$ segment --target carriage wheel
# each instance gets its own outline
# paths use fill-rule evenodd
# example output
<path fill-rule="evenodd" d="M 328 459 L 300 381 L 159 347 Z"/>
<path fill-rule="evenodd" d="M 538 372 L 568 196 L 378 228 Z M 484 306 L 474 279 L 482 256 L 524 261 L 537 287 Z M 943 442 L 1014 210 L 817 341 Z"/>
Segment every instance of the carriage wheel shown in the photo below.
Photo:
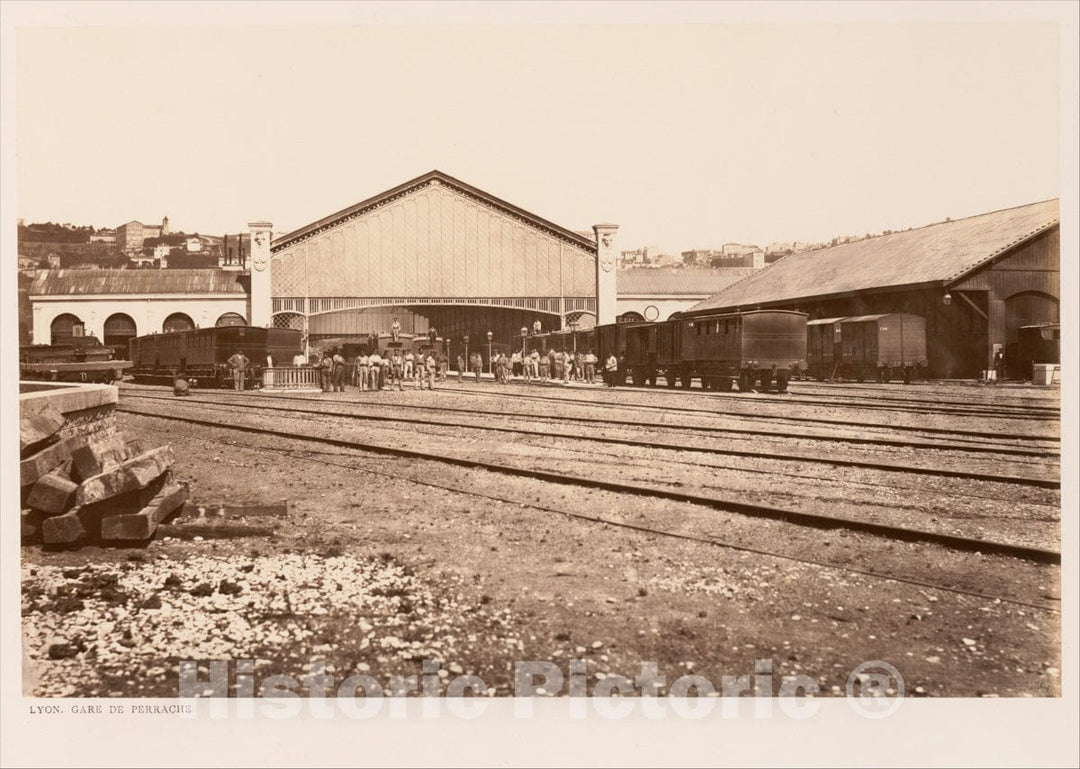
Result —
<path fill-rule="evenodd" d="M 690 389 L 692 382 L 692 375 L 688 372 L 684 372 L 681 376 L 681 384 L 683 389 Z"/>
<path fill-rule="evenodd" d="M 779 393 L 786 393 L 788 390 L 788 386 L 790 375 L 788 371 L 782 371 L 777 373 L 777 388 Z"/>
<path fill-rule="evenodd" d="M 719 388 L 721 391 L 728 392 L 732 391 L 733 387 L 733 379 L 729 377 L 723 377 L 719 379 Z"/>
<path fill-rule="evenodd" d="M 676 376 L 675 372 L 671 370 L 666 370 L 664 374 L 667 387 L 670 388 L 675 388 L 677 383 Z"/>
<path fill-rule="evenodd" d="M 772 379 L 772 372 L 767 370 L 763 370 L 760 375 L 761 389 L 762 392 L 767 392 L 770 387 Z"/>

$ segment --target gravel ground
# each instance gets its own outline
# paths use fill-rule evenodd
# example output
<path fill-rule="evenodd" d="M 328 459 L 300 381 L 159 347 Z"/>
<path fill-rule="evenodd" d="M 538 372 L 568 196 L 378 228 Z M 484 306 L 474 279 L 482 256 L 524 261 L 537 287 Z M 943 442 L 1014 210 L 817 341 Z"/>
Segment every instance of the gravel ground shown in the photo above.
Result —
<path fill-rule="evenodd" d="M 902 673 L 907 693 L 919 696 L 1060 696 L 1060 614 L 1000 599 L 1053 605 L 1058 595 L 1060 569 L 833 531 L 805 530 L 680 503 L 670 504 L 417 461 L 184 425 L 123 414 L 119 424 L 129 435 L 174 446 L 178 472 L 197 502 L 263 502 L 289 498 L 289 514 L 272 537 L 156 542 L 137 552 L 86 547 L 74 552 L 23 548 L 23 619 L 31 689 L 41 695 L 176 696 L 180 661 L 190 657 L 207 668 L 214 659 L 254 660 L 257 680 L 276 673 L 300 677 L 313 661 L 337 679 L 360 672 L 380 681 L 422 673 L 424 658 L 437 661 L 439 687 L 468 672 L 483 680 L 489 695 L 511 694 L 516 660 L 585 661 L 591 685 L 609 674 L 636 676 L 645 662 L 655 661 L 668 683 L 691 672 L 713 681 L 753 673 L 759 660 L 770 660 L 775 686 L 782 675 L 806 675 L 825 696 L 845 693 L 850 672 L 863 661 L 887 661 Z M 466 442 L 468 452 L 504 460 L 521 449 L 498 432 Z M 451 396 L 455 403 L 484 398 L 436 392 L 392 394 L 423 409 Z M 421 428 L 398 433 L 399 445 L 424 449 L 429 439 Z M 622 528 L 617 523 L 661 529 L 693 540 Z M 620 390 L 613 400 L 633 401 L 637 393 Z M 336 436 L 348 428 L 329 422 L 325 429 Z"/>

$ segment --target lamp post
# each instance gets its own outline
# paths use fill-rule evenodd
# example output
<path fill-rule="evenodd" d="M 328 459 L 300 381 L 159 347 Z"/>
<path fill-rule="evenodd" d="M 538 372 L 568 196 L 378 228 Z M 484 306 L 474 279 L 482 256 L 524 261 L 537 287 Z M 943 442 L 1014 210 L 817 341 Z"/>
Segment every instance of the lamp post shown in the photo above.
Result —
<path fill-rule="evenodd" d="M 526 354 L 526 338 L 528 334 L 528 328 L 524 326 L 520 329 L 520 333 L 522 338 L 522 355 L 523 360 Z"/>
<path fill-rule="evenodd" d="M 469 336 L 464 334 L 463 340 L 465 352 L 464 356 L 467 366 L 468 364 L 469 356 L 468 354 Z"/>
<path fill-rule="evenodd" d="M 578 321 L 568 321 L 568 325 L 571 331 L 573 340 L 573 351 L 576 357 L 577 351 L 577 344 L 576 331 L 579 325 Z"/>
<path fill-rule="evenodd" d="M 492 358 L 492 346 L 493 332 L 489 330 L 486 335 L 487 336 L 488 348 L 489 355 L 488 356 L 489 369 L 489 373 L 493 373 Z"/>

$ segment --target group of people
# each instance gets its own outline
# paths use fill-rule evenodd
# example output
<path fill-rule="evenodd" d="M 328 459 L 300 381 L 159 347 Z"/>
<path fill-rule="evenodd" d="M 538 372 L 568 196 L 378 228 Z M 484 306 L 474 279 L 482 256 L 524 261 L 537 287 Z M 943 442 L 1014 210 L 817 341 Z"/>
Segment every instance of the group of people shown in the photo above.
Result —
<path fill-rule="evenodd" d="M 440 370 L 439 361 L 433 352 L 415 354 L 410 350 L 386 349 L 381 356 L 377 350 L 370 353 L 363 353 L 352 361 L 347 361 L 341 354 L 340 350 L 329 350 L 323 353 L 318 362 L 321 376 L 321 385 L 323 392 L 344 392 L 346 384 L 354 386 L 361 392 L 375 392 L 386 389 L 404 390 L 405 382 L 414 382 L 417 389 L 433 389 Z"/>
<path fill-rule="evenodd" d="M 397 348 L 384 350 L 384 357 L 376 351 L 362 354 L 353 361 L 346 360 L 340 349 L 335 348 L 314 356 L 308 362 L 301 353 L 293 358 L 293 365 L 314 365 L 320 369 L 320 384 L 323 392 L 345 392 L 346 385 L 356 386 L 360 392 L 397 388 L 403 391 L 405 382 L 414 382 L 417 389 L 433 389 L 436 379 L 446 379 L 448 360 L 430 350 L 423 354 Z M 594 382 L 599 359 L 591 349 L 585 355 L 551 350 L 544 355 L 534 349 L 530 354 L 514 353 L 510 356 L 500 353 L 491 361 L 496 383 L 507 384 L 512 376 L 523 377 L 527 382 L 570 381 Z M 235 390 L 244 390 L 250 360 L 239 350 L 226 361 L 232 373 Z M 483 356 L 474 351 L 468 358 L 468 369 L 463 355 L 457 357 L 458 382 L 462 381 L 467 369 L 479 383 L 484 365 Z M 603 363 L 603 380 L 606 386 L 615 387 L 619 368 L 619 359 L 612 353 Z M 267 365 L 272 371 L 274 364 L 273 359 L 268 356 Z"/>

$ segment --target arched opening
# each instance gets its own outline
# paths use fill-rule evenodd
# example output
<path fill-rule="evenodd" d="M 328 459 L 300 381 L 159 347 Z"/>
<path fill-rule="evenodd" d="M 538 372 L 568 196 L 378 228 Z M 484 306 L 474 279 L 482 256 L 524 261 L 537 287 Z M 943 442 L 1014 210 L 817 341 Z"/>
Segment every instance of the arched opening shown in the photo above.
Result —
<path fill-rule="evenodd" d="M 105 319 L 104 328 L 103 345 L 115 348 L 115 356 L 122 359 L 128 355 L 128 340 L 138 335 L 135 322 L 130 316 L 123 313 L 116 313 Z"/>
<path fill-rule="evenodd" d="M 58 316 L 52 321 L 50 329 L 51 344 L 58 345 L 71 344 L 72 337 L 82 337 L 85 333 L 85 325 L 79 317 L 69 313 L 65 313 Z"/>
<path fill-rule="evenodd" d="M 1005 300 L 1006 338 L 1009 343 L 1017 340 L 1017 330 L 1022 326 L 1035 325 L 1049 323 L 1058 323 L 1060 318 L 1059 301 L 1052 296 L 1044 293 L 1031 291 L 1014 294 Z"/>
<path fill-rule="evenodd" d="M 624 312 L 616 317 L 616 322 L 621 323 L 644 322 L 645 318 L 639 313 L 631 311 L 629 312 Z"/>
<path fill-rule="evenodd" d="M 219 327 L 228 326 L 243 326 L 247 325 L 246 319 L 237 313 L 229 312 L 221 315 L 216 321 L 215 326 Z"/>
<path fill-rule="evenodd" d="M 189 316 L 183 313 L 172 313 L 164 320 L 162 330 L 167 333 L 172 332 L 190 330 L 195 328 L 195 324 Z"/>

